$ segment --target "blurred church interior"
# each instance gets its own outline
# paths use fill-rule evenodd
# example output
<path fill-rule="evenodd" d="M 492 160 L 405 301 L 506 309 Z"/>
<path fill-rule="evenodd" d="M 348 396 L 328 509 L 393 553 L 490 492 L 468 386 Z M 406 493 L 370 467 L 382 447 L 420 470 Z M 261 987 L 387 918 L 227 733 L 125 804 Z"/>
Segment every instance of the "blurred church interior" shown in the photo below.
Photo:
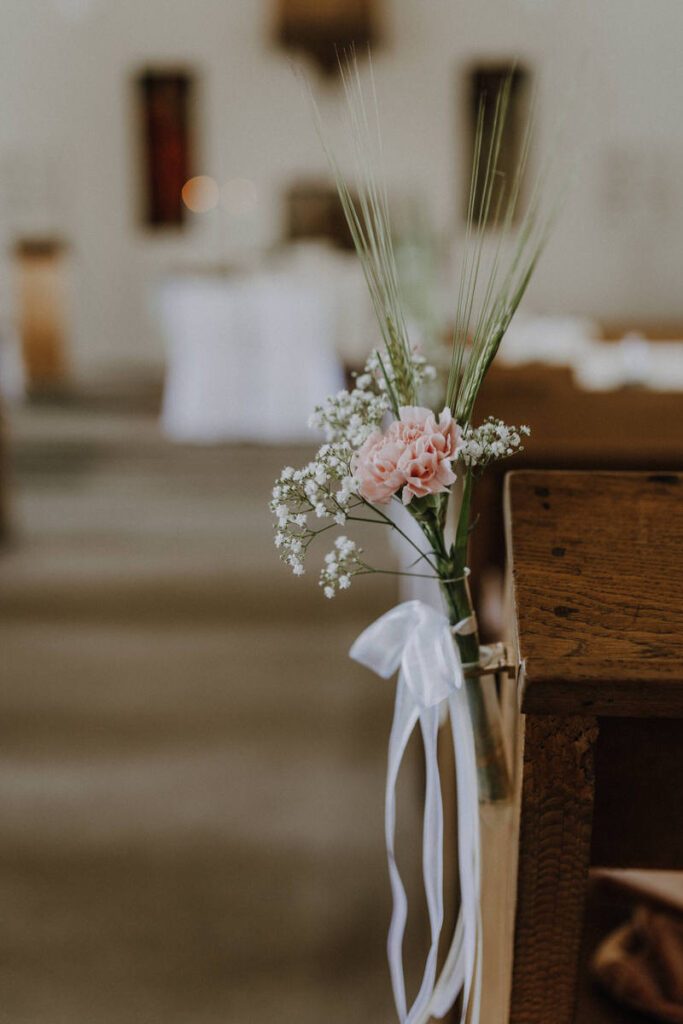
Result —
<path fill-rule="evenodd" d="M 383 943 L 390 907 L 380 814 L 392 692 L 345 658 L 356 633 L 398 598 L 394 582 L 374 581 L 333 602 L 321 602 L 315 580 L 295 581 L 279 563 L 270 540 L 269 491 L 281 464 L 305 460 L 316 441 L 306 426 L 310 410 L 360 368 L 379 337 L 316 130 L 301 69 L 332 136 L 344 129 L 337 53 L 354 44 L 367 85 L 372 65 L 382 120 L 383 160 L 411 334 L 436 363 L 451 329 L 479 95 L 512 75 L 512 104 L 504 157 L 514 164 L 528 110 L 535 103 L 534 166 L 556 145 L 573 172 L 560 220 L 482 396 L 479 412 L 533 427 L 520 467 L 676 471 L 683 461 L 683 65 L 683 6 L 676 0 L 195 0 L 3 0 L 0 12 L 0 642 L 4 679 L 0 699 L 0 1017 L 14 1024 L 247 1024 L 393 1020 Z M 481 497 L 481 518 L 473 548 L 482 626 L 491 639 L 501 630 L 502 565 L 501 480 L 494 477 Z M 406 838 L 419 828 L 419 769 L 401 815 Z M 420 903 L 419 850 L 405 842 L 406 873 Z M 422 949 L 425 921 L 412 927 L 410 950 Z"/>

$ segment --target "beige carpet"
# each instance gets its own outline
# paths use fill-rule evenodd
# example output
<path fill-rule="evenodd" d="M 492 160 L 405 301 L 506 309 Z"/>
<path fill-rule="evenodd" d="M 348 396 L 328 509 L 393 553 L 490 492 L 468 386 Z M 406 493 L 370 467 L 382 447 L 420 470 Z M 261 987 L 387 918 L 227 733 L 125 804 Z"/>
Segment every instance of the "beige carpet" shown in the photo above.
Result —
<path fill-rule="evenodd" d="M 159 437 L 152 416 L 63 408 L 26 410 L 11 417 L 15 537 L 0 558 L 0 1018 L 2 1024 L 335 1024 L 384 1024 L 394 1019 L 384 954 L 389 902 L 382 833 L 384 767 L 393 688 L 353 665 L 345 656 L 354 634 L 395 600 L 391 577 L 362 581 L 334 603 L 321 600 L 314 579 L 294 580 L 279 564 L 272 549 L 266 501 L 279 464 L 306 457 L 305 451 L 170 446 Z M 405 779 L 403 858 L 410 886 L 419 897 L 418 770 Z"/>

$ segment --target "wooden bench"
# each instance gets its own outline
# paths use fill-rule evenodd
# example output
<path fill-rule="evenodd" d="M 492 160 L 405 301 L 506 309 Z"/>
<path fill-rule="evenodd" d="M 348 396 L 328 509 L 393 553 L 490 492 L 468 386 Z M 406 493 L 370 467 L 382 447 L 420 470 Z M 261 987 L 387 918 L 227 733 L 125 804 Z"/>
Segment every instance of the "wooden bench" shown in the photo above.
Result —
<path fill-rule="evenodd" d="M 683 869 L 683 642 L 683 474 L 522 471 L 507 476 L 505 496 L 512 639 L 521 667 L 518 683 L 509 685 L 506 695 L 508 729 L 516 737 L 517 795 L 511 826 L 495 823 L 489 836 L 484 812 L 485 878 L 486 987 L 483 1024 L 592 1024 L 599 1020 L 630 1021 L 625 1010 L 606 1017 L 593 1004 L 589 985 L 579 1001 L 580 953 L 590 866 Z M 493 952 L 507 942 L 503 981 Z M 496 827 L 503 841 L 493 842 Z"/>
<path fill-rule="evenodd" d="M 674 392 L 662 393 L 634 387 L 608 392 L 585 392 L 576 385 L 568 368 L 533 365 L 511 368 L 494 365 L 485 381 L 477 406 L 476 422 L 492 413 L 509 423 L 529 423 L 533 431 L 522 454 L 515 457 L 514 465 L 505 460 L 490 467 L 475 487 L 473 512 L 477 519 L 477 527 L 472 536 L 470 563 L 475 595 L 487 569 L 502 573 L 505 559 L 502 514 L 503 476 L 511 469 L 617 470 L 622 471 L 645 470 L 668 472 L 683 469 L 683 395 Z M 485 639 L 498 639 L 500 626 L 496 626 Z"/>

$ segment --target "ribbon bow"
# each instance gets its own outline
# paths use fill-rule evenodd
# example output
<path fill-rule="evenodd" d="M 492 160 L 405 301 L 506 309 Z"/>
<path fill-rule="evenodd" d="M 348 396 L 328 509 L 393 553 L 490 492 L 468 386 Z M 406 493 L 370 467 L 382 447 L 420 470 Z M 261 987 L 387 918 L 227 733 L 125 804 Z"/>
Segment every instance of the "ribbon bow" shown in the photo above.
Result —
<path fill-rule="evenodd" d="M 393 723 L 389 744 L 385 808 L 385 836 L 393 903 L 387 946 L 394 999 L 401 1024 L 425 1024 L 432 1017 L 443 1018 L 463 991 L 462 1021 L 478 1024 L 481 980 L 480 845 L 477 776 L 473 730 L 465 691 L 463 666 L 447 617 L 418 599 L 402 603 L 378 619 L 357 638 L 350 651 L 350 656 L 386 679 L 399 670 Z M 431 944 L 418 994 L 408 1011 L 402 957 L 402 949 L 409 904 L 395 858 L 396 794 L 397 779 L 407 745 L 418 720 L 424 741 L 426 777 L 423 831 L 423 877 L 430 924 Z M 443 810 L 437 756 L 437 739 L 442 706 L 446 705 L 451 718 L 455 757 L 458 810 L 458 837 L 461 904 L 453 941 L 438 983 L 436 977 L 439 940 L 443 924 Z M 468 620 L 462 621 L 454 631 L 467 632 Z"/>

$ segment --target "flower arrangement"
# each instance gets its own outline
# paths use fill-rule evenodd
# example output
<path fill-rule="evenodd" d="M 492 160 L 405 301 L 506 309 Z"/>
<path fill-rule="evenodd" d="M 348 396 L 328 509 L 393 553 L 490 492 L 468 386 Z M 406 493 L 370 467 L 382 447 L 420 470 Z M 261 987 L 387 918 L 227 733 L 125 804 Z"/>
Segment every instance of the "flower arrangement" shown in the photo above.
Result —
<path fill-rule="evenodd" d="M 530 428 L 510 426 L 492 416 L 475 425 L 473 415 L 479 391 L 545 244 L 554 213 L 543 210 L 539 175 L 514 238 L 512 230 L 529 150 L 529 131 L 525 137 L 520 164 L 508 190 L 498 188 L 498 160 L 509 97 L 509 82 L 495 99 L 493 130 L 484 143 L 484 103 L 479 113 L 450 365 L 441 408 L 431 409 L 419 403 L 426 384 L 433 388 L 436 371 L 410 343 L 401 304 L 386 190 L 375 164 L 373 137 L 357 66 L 351 61 L 342 69 L 356 166 L 354 195 L 319 127 L 372 300 L 383 345 L 373 352 L 351 391 L 340 391 L 314 410 L 309 423 L 327 438 L 314 459 L 301 469 L 285 467 L 274 487 L 271 507 L 276 519 L 275 543 L 283 560 L 300 576 L 312 543 L 337 527 L 341 531 L 324 557 L 319 584 L 328 599 L 349 588 L 357 576 L 397 571 L 374 566 L 369 555 L 348 535 L 357 523 L 381 524 L 398 533 L 414 553 L 413 565 L 399 574 L 436 580 L 443 598 L 445 617 L 433 619 L 417 601 L 397 607 L 360 637 L 351 654 L 385 676 L 401 666 L 395 723 L 390 746 L 390 779 L 403 750 L 396 735 L 419 720 L 425 740 L 428 774 L 425 816 L 425 885 L 435 887 L 430 909 L 433 942 L 421 990 L 411 1010 L 407 1011 L 398 940 L 405 922 L 393 855 L 393 825 L 386 828 L 396 914 L 390 935 L 390 959 L 395 998 L 401 1021 L 418 1024 L 453 1004 L 459 990 L 453 978 L 464 979 L 463 1020 L 478 1020 L 480 959 L 478 826 L 475 822 L 477 800 L 502 800 L 510 794 L 497 702 L 482 686 L 481 655 L 476 618 L 469 590 L 467 558 L 473 487 L 488 465 L 519 452 Z M 471 837 L 469 853 L 461 847 L 462 932 L 452 948 L 451 985 L 434 977 L 439 931 L 439 871 L 428 866 L 428 852 L 439 844 L 440 796 L 427 815 L 437 731 L 430 712 L 448 700 L 457 747 L 460 829 Z M 485 225 L 494 222 L 498 239 L 491 254 L 485 240 Z M 404 526 L 406 513 L 416 521 L 423 544 Z M 413 639 L 397 641 L 398 623 Z M 387 822 L 391 822 L 391 790 L 388 786 Z M 405 719 L 405 705 L 415 709 L 414 718 Z M 475 195 L 481 196 L 481 207 L 475 215 Z"/>

